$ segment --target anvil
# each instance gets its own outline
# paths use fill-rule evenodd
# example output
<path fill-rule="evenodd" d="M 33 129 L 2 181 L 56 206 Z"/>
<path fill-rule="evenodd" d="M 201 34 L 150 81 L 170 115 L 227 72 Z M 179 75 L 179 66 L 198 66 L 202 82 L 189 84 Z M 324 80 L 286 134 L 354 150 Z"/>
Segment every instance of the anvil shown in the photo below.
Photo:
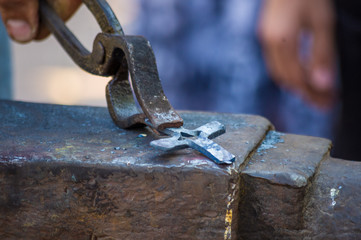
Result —
<path fill-rule="evenodd" d="M 156 134 L 146 127 L 129 131 L 116 127 L 108 116 L 106 108 L 68 106 L 0 101 L 0 239 L 161 239 L 361 239 L 361 163 L 329 158 L 330 141 L 322 138 L 283 134 L 273 131 L 270 122 L 258 116 L 192 112 L 180 112 L 187 128 L 193 129 L 207 122 L 216 121 L 223 122 L 230 131 L 214 140 L 236 154 L 236 161 L 230 165 L 218 165 L 190 148 L 166 153 L 148 146 Z"/>

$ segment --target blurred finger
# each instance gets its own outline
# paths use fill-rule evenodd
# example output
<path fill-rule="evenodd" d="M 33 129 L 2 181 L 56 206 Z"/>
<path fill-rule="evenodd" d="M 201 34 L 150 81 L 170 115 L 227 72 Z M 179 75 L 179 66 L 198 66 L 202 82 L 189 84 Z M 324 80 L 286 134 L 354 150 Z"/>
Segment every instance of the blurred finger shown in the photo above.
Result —
<path fill-rule="evenodd" d="M 312 69 L 311 84 L 317 89 L 323 91 L 329 91 L 334 89 L 335 79 L 335 63 L 334 46 L 333 15 L 333 11 L 330 6 L 329 0 L 316 0 L 319 2 L 323 2 L 320 7 L 321 11 L 317 11 L 317 13 L 313 10 L 310 15 L 310 18 L 317 18 L 311 22 L 311 27 L 313 34 L 314 38 L 311 58 Z"/>
<path fill-rule="evenodd" d="M 38 16 L 37 12 L 38 8 L 38 0 L 0 0 L 0 10 L 3 21 L 6 27 L 8 33 L 10 37 L 14 40 L 18 42 L 27 42 L 32 40 L 35 36 L 37 32 L 38 24 Z"/>
<path fill-rule="evenodd" d="M 42 39 L 49 35 L 49 31 L 43 25 L 39 23 L 39 16 L 38 12 L 39 6 L 39 0 L 0 0 L 0 12 L 8 33 L 11 38 L 15 41 L 23 43 L 28 42 L 34 39 Z M 53 7 L 62 19 L 66 20 L 70 18 L 80 5 L 82 1 L 80 0 L 47 0 Z"/>
<path fill-rule="evenodd" d="M 289 89 L 299 93 L 306 92 L 305 74 L 299 59 L 298 52 L 298 38 L 301 22 L 300 2 L 276 0 L 270 0 L 265 2 L 264 11 L 262 16 L 260 28 L 266 61 L 271 74 L 278 84 Z"/>
<path fill-rule="evenodd" d="M 308 25 L 313 36 L 313 43 L 311 52 L 309 85 L 313 90 L 315 96 L 317 94 L 318 104 L 325 105 L 331 105 L 335 97 L 335 85 L 336 79 L 334 40 L 334 24 L 332 4 L 330 0 L 312 0 L 312 4 L 309 4 L 308 15 Z"/>

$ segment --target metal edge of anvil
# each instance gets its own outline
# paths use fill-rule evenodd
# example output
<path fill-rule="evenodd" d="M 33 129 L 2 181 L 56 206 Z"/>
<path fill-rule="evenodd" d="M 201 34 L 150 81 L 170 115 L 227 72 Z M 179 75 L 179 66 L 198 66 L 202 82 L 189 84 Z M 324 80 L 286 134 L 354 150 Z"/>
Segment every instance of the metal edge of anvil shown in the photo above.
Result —
<path fill-rule="evenodd" d="M 242 174 L 257 178 L 261 178 L 266 180 L 273 184 L 287 185 L 296 188 L 306 187 L 316 173 L 321 163 L 329 157 L 332 145 L 330 140 L 322 138 L 290 134 L 285 134 L 273 131 L 269 131 L 265 139 L 257 149 L 250 159 Z"/>

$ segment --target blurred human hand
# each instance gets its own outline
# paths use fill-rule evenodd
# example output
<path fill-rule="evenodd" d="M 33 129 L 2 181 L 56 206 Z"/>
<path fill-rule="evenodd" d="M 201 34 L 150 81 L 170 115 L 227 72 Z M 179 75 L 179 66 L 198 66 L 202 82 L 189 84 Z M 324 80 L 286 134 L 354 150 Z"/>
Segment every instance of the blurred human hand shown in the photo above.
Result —
<path fill-rule="evenodd" d="M 270 73 L 277 84 L 300 95 L 307 101 L 323 109 L 331 107 L 335 99 L 335 78 L 334 29 L 334 14 L 331 0 L 265 0 L 261 16 L 259 28 L 261 40 L 263 44 L 265 57 Z M 311 36 L 312 42 L 310 53 L 306 54 L 307 58 L 303 60 L 300 54 L 301 35 L 306 33 Z"/>
<path fill-rule="evenodd" d="M 39 19 L 39 0 L 0 0 L 0 12 L 8 33 L 11 38 L 16 41 L 23 43 L 28 42 L 35 39 L 39 40 L 43 39 L 49 35 L 49 31 L 42 25 Z M 80 5 L 82 1 L 80 0 L 47 0 L 53 7 L 59 15 L 63 20 L 67 20 L 77 9 Z"/>

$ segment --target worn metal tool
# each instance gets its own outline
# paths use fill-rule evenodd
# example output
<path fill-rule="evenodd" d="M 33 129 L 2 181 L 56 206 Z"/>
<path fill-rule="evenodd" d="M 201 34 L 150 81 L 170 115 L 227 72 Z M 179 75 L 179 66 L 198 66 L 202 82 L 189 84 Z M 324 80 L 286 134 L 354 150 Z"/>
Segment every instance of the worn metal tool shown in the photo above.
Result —
<path fill-rule="evenodd" d="M 210 139 L 224 133 L 225 129 L 223 125 L 217 122 L 212 122 L 194 130 L 183 129 L 183 120 L 172 107 L 164 93 L 159 77 L 154 54 L 149 41 L 141 36 L 131 36 L 125 35 L 119 22 L 110 7 L 105 0 L 82 0 L 95 17 L 102 31 L 96 37 L 93 43 L 93 51 L 89 52 L 65 25 L 46 0 L 41 0 L 40 9 L 41 21 L 47 26 L 76 64 L 89 73 L 101 76 L 113 76 L 113 80 L 109 82 L 106 88 L 106 95 L 109 112 L 116 125 L 122 128 L 149 126 L 156 132 L 165 134 L 172 137 L 153 141 L 150 145 L 166 150 L 172 150 L 190 147 L 200 152 L 219 164 L 231 164 L 236 157 Z M 139 104 L 143 112 L 139 111 L 133 96 L 133 92 Z"/>

